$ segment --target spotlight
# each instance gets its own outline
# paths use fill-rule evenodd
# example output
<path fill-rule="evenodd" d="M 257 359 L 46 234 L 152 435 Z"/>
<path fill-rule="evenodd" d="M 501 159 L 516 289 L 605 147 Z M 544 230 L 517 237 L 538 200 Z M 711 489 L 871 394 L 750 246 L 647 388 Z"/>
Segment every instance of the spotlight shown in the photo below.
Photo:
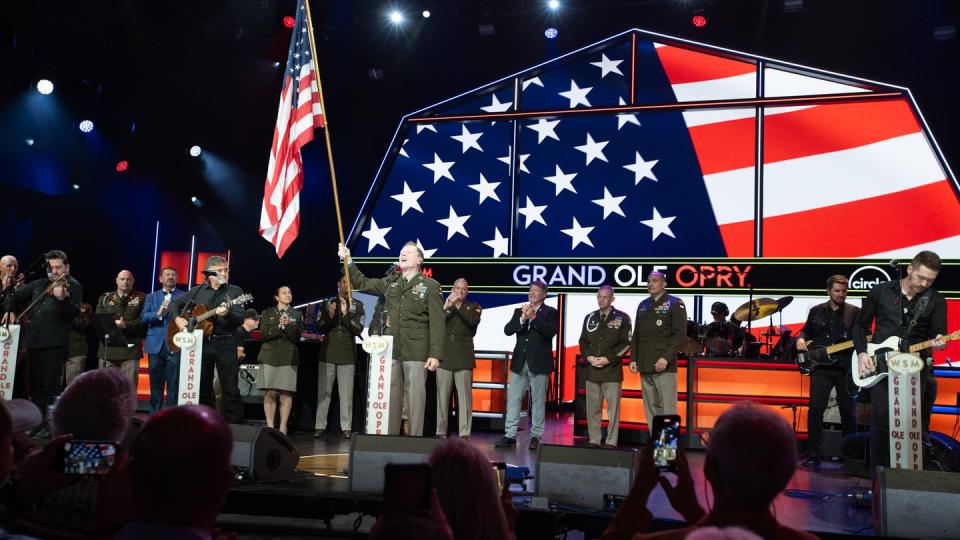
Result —
<path fill-rule="evenodd" d="M 273 65 L 275 68 L 280 67 L 280 63 L 279 61 L 275 61 Z"/>
<path fill-rule="evenodd" d="M 547 7 L 551 10 L 555 10 L 559 9 L 560 5 L 560 4 L 559 0 L 549 0 L 547 3 Z"/>
<path fill-rule="evenodd" d="M 432 13 L 428 10 L 424 10 L 422 13 L 423 18 L 430 18 L 431 14 Z"/>
<path fill-rule="evenodd" d="M 127 170 L 129 166 L 129 164 L 127 160 L 122 160 L 117 163 L 115 168 L 117 172 L 121 173 Z"/>
<path fill-rule="evenodd" d="M 286 28 L 290 28 L 292 29 L 295 25 L 295 21 L 294 17 L 290 16 L 285 16 L 282 20 L 283 24 Z"/>
<path fill-rule="evenodd" d="M 79 184 L 73 184 L 72 186 L 73 190 L 78 191 L 80 188 Z"/>
<path fill-rule="evenodd" d="M 555 27 L 550 27 L 545 30 L 544 34 L 547 39 L 555 39 L 558 35 L 558 31 Z"/>
<path fill-rule="evenodd" d="M 203 204 L 201 200 L 197 197 L 196 196 L 192 196 L 190 200 L 193 205 L 198 208 L 202 206 Z"/>
<path fill-rule="evenodd" d="M 706 26 L 708 21 L 706 17 L 702 15 L 698 14 L 692 17 L 691 22 L 694 26 L 698 28 L 702 28 Z"/>
<path fill-rule="evenodd" d="M 81 132 L 86 133 L 92 132 L 94 129 L 94 123 L 90 120 L 84 120 L 79 123 L 79 128 Z"/>
<path fill-rule="evenodd" d="M 54 88 L 53 84 L 50 80 L 44 79 L 40 79 L 37 84 L 37 91 L 44 95 L 47 95 L 53 92 Z"/>
<path fill-rule="evenodd" d="M 24 141 L 27 146 L 33 146 L 35 142 L 36 141 L 32 138 L 26 138 Z"/>
<path fill-rule="evenodd" d="M 389 17 L 390 21 L 395 24 L 399 24 L 403 22 L 404 18 L 403 14 L 397 10 L 390 11 Z"/>
<path fill-rule="evenodd" d="M 197 145 L 196 145 L 189 147 L 189 155 L 193 157 L 198 157 L 201 155 L 202 151 L 201 147 Z"/>

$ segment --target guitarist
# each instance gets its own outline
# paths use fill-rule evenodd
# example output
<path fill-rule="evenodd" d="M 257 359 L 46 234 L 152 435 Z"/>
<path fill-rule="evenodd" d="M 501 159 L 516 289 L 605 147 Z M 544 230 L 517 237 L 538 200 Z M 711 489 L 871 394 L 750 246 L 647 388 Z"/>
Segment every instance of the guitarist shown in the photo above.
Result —
<path fill-rule="evenodd" d="M 215 404 L 213 389 L 213 376 L 215 367 L 222 387 L 222 413 L 228 423 L 243 423 L 243 404 L 238 385 L 239 367 L 237 355 L 236 329 L 244 322 L 242 305 L 238 304 L 227 307 L 225 303 L 237 298 L 243 294 L 242 288 L 229 283 L 229 265 L 224 257 L 212 256 L 207 261 L 203 273 L 207 276 L 205 282 L 192 288 L 189 292 L 172 300 L 168 308 L 177 326 L 181 329 L 187 328 L 190 311 L 186 307 L 202 306 L 217 313 L 212 319 L 213 333 L 204 338 L 201 367 L 200 403 L 214 408 Z"/>
<path fill-rule="evenodd" d="M 933 339 L 935 351 L 945 348 L 942 338 L 946 330 L 946 302 L 942 294 L 931 288 L 942 267 L 940 256 L 931 251 L 921 251 L 912 260 L 906 270 L 907 274 L 905 278 L 878 284 L 873 287 L 864 301 L 858 322 L 853 331 L 860 373 L 866 376 L 876 370 L 876 360 L 867 354 L 866 337 L 872 325 L 876 323 L 873 342 L 878 343 L 892 336 L 899 336 L 901 340 L 900 350 L 905 351 L 909 345 Z M 889 466 L 889 428 L 888 379 L 884 378 L 870 389 L 872 415 L 870 437 L 870 459 L 873 466 Z M 936 383 L 928 361 L 921 374 L 921 406 L 923 438 L 927 439 L 931 412 L 936 396 Z"/>
<path fill-rule="evenodd" d="M 848 350 L 817 358 L 818 363 L 811 374 L 810 389 L 810 402 L 808 418 L 808 437 L 806 457 L 800 466 L 818 472 L 821 464 L 821 448 L 823 433 L 823 418 L 832 388 L 836 393 L 836 400 L 841 420 L 841 430 L 844 437 L 853 434 L 856 429 L 853 398 L 848 389 L 850 351 Z M 829 300 L 810 309 L 807 320 L 796 341 L 798 351 L 823 348 L 850 339 L 853 327 L 859 316 L 861 309 L 847 303 L 848 277 L 841 275 L 833 275 L 826 280 L 826 288 Z"/>

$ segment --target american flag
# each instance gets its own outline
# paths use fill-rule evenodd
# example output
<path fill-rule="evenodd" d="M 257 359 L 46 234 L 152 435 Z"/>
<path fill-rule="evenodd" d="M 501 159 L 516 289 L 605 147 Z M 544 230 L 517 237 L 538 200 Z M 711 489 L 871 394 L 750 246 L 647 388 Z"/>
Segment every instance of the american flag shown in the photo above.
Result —
<path fill-rule="evenodd" d="M 325 127 L 325 122 L 317 87 L 319 80 L 311 49 L 312 36 L 307 23 L 306 1 L 301 0 L 298 4 L 285 70 L 273 141 L 271 149 L 260 221 L 260 234 L 275 247 L 278 257 L 282 257 L 299 233 L 300 206 L 299 197 L 303 181 L 301 148 L 314 139 L 314 129 Z"/>
<path fill-rule="evenodd" d="M 936 149 L 906 89 L 708 47 L 633 30 L 406 117 L 351 236 L 357 256 L 392 256 L 407 240 L 416 241 L 428 256 L 503 257 L 729 256 L 852 257 L 911 256 L 921 248 L 950 253 L 960 247 L 960 224 L 955 181 Z M 831 95 L 830 101 L 782 103 L 787 98 Z M 665 106 L 631 111 L 616 108 L 629 104 Z M 528 116 L 494 116 L 527 111 Z M 676 108 L 676 104 L 697 103 L 693 108 Z M 756 198 L 758 179 L 763 194 Z"/>

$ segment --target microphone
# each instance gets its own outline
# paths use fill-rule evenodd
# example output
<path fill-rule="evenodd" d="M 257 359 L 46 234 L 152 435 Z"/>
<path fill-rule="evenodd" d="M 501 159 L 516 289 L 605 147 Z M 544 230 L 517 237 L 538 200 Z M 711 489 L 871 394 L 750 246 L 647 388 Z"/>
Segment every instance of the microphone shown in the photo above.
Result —
<path fill-rule="evenodd" d="M 207 269 L 201 271 L 202 274 L 206 276 L 217 276 L 218 274 L 219 273 L 215 270 Z"/>
<path fill-rule="evenodd" d="M 389 276 L 393 274 L 397 269 L 399 265 L 398 266 L 398 262 L 393 262 L 392 264 L 385 273 L 384 276 Z"/>
<path fill-rule="evenodd" d="M 899 269 L 900 261 L 897 259 L 893 259 L 888 262 L 888 266 L 894 269 Z"/>

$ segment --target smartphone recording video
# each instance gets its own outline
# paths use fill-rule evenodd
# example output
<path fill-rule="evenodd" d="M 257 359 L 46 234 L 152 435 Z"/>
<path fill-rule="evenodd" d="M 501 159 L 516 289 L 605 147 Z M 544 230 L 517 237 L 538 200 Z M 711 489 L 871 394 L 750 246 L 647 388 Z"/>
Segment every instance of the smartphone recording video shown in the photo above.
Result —
<path fill-rule="evenodd" d="M 653 457 L 655 465 L 658 471 L 676 472 L 677 455 L 680 437 L 680 415 L 660 415 L 653 418 L 652 431 Z"/>
<path fill-rule="evenodd" d="M 116 462 L 118 449 L 116 443 L 107 441 L 74 440 L 66 443 L 63 448 L 62 469 L 63 474 L 85 476 L 101 476 L 109 474 Z"/>

